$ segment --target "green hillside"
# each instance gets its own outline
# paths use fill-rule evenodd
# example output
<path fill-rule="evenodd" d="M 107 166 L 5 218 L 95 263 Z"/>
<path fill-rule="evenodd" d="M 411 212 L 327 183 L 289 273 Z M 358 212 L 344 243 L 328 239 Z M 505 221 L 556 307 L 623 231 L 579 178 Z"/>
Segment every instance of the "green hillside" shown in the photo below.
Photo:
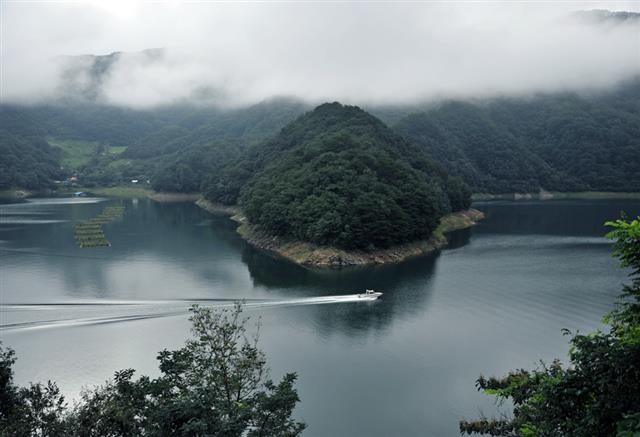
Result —
<path fill-rule="evenodd" d="M 452 174 L 460 176 L 477 192 L 494 193 L 523 192 L 536 192 L 542 189 L 558 191 L 640 191 L 640 81 L 634 81 L 612 90 L 586 96 L 571 94 L 544 95 L 525 99 L 499 99 L 480 103 L 448 102 L 402 119 L 395 125 L 395 129 L 409 140 L 421 146 L 425 152 L 442 165 Z"/>
<path fill-rule="evenodd" d="M 289 99 L 273 99 L 249 107 L 230 109 L 192 105 L 175 105 L 149 110 L 137 110 L 90 103 L 72 102 L 32 106 L 0 105 L 0 145 L 3 187 L 50 188 L 52 181 L 77 173 L 84 186 L 115 186 L 131 179 L 150 179 L 155 189 L 166 191 L 202 191 L 205 184 L 211 197 L 224 204 L 234 204 L 248 181 L 283 150 L 324 133 L 326 129 L 338 131 L 330 117 L 311 123 L 298 133 L 284 127 L 306 111 L 307 104 Z M 561 93 L 520 98 L 505 98 L 471 102 L 451 101 L 438 104 L 367 108 L 417 148 L 411 153 L 432 159 L 449 174 L 461 177 L 476 193 L 536 192 L 541 189 L 565 192 L 594 191 L 640 191 L 640 79 L 604 91 L 582 95 Z"/>
<path fill-rule="evenodd" d="M 468 207 L 471 195 L 466 186 L 457 180 L 449 178 L 443 170 L 416 147 L 401 138 L 379 120 L 357 107 L 334 103 L 322 105 L 288 125 L 274 138 L 249 150 L 219 174 L 211 175 L 205 195 L 211 200 L 228 204 L 239 202 L 250 221 L 277 235 L 289 235 L 305 241 L 345 248 L 380 248 L 429 237 L 442 216 L 452 211 Z"/>
<path fill-rule="evenodd" d="M 278 130 L 303 112 L 306 106 L 299 102 L 283 99 L 275 99 L 244 108 L 228 109 L 188 105 L 178 105 L 143 111 L 83 102 L 72 102 L 33 106 L 0 105 L 0 149 L 6 157 L 0 164 L 12 167 L 3 174 L 3 185 L 26 187 L 21 167 L 30 167 L 29 189 L 49 188 L 53 180 L 77 173 L 84 186 L 119 184 L 133 178 L 145 177 L 160 181 L 156 188 L 183 191 L 182 185 L 171 182 L 173 175 L 165 175 L 166 171 L 186 159 L 192 162 L 212 162 L 220 154 L 213 150 L 214 156 L 202 156 L 222 143 L 233 148 L 256 143 L 276 134 Z M 199 175 L 197 183 L 187 186 L 199 189 L 202 173 L 190 168 L 187 176 L 194 180 L 193 173 Z M 41 171 L 41 167 L 49 167 L 53 164 L 57 171 Z M 30 153 L 36 149 L 42 149 L 42 153 Z M 17 143 L 25 145 L 16 148 Z"/>

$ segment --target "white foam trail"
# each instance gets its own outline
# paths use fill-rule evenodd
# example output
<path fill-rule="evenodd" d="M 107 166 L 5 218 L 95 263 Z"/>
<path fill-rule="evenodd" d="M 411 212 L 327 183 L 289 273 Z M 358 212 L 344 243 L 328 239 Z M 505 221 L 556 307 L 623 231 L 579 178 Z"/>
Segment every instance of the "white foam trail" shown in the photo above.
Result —
<path fill-rule="evenodd" d="M 68 220 L 42 220 L 30 219 L 8 218 L 0 217 L 0 224 L 4 225 L 7 224 L 43 224 L 62 223 Z"/>
<path fill-rule="evenodd" d="M 49 212 L 33 211 L 29 211 L 31 210 L 25 208 L 17 210 L 12 211 L 7 208 L 0 208 L 0 215 L 5 216 L 47 216 L 52 214 Z"/>
<path fill-rule="evenodd" d="M 246 307 L 261 307 L 280 306 L 309 305 L 328 304 L 339 303 L 358 302 L 373 301 L 377 299 L 377 297 L 361 296 L 357 294 L 345 295 L 333 296 L 317 297 L 293 299 L 274 301 L 265 302 L 247 303 L 243 305 Z"/>
<path fill-rule="evenodd" d="M 184 311 L 177 311 L 175 312 L 170 312 L 151 314 L 138 314 L 113 317 L 100 317 L 73 319 L 53 320 L 37 321 L 23 322 L 0 325 L 0 330 L 14 330 L 37 329 L 52 327 L 64 327 L 75 326 L 92 325 L 149 319 L 177 315 L 181 315 L 185 313 Z"/>
<path fill-rule="evenodd" d="M 90 325 L 121 322 L 182 315 L 187 314 L 194 303 L 209 308 L 231 308 L 238 302 L 242 302 L 243 308 L 268 308 L 284 306 L 316 305 L 375 301 L 378 297 L 362 296 L 357 294 L 347 295 L 296 298 L 288 299 L 256 299 L 250 301 L 223 299 L 211 304 L 212 300 L 152 301 L 99 301 L 56 303 L 23 303 L 7 304 L 0 306 L 0 312 L 4 313 L 4 317 L 28 313 L 41 314 L 52 311 L 70 312 L 69 317 L 56 319 L 36 320 L 17 320 L 0 325 L 0 331 L 34 329 Z M 116 310 L 120 313 L 108 316 L 104 314 L 94 317 L 72 317 L 80 312 L 112 310 Z M 121 314 L 128 310 L 133 314 Z"/>

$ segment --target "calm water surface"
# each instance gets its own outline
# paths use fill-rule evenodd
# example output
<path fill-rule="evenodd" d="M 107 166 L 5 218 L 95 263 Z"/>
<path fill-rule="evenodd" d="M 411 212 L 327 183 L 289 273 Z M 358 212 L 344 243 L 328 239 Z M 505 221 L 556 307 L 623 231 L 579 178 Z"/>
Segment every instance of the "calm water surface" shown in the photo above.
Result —
<path fill-rule="evenodd" d="M 207 305 L 227 305 L 230 299 L 247 299 L 249 316 L 262 319 L 262 348 L 267 352 L 274 379 L 289 371 L 298 371 L 301 403 L 295 414 L 308 424 L 307 436 L 374 436 L 399 435 L 456 436 L 458 419 L 496 412 L 493 400 L 475 391 L 474 382 L 479 374 L 501 374 L 510 369 L 534 366 L 538 359 L 566 358 L 567 340 L 561 333 L 562 328 L 585 331 L 601 327 L 600 316 L 611 308 L 626 276 L 610 256 L 610 245 L 603 237 L 602 223 L 622 211 L 640 215 L 639 201 L 487 202 L 474 205 L 486 213 L 488 218 L 474 229 L 453 234 L 451 248 L 433 256 L 420 258 L 395 266 L 326 272 L 309 271 L 252 249 L 235 234 L 233 222 L 209 215 L 192 204 L 159 204 L 146 200 L 64 199 L 36 199 L 25 203 L 0 205 L 0 339 L 17 351 L 16 378 L 19 383 L 55 379 L 70 398 L 76 397 L 83 385 L 99 384 L 120 368 L 133 367 L 146 374 L 156 374 L 156 351 L 180 347 L 190 328 L 184 311 L 194 300 Z M 125 217 L 104 227 L 110 248 L 80 249 L 73 244 L 73 223 L 96 215 L 107 205 L 125 205 Z M 386 293 L 376 302 L 318 304 L 317 297 L 358 292 L 371 287 Z"/>

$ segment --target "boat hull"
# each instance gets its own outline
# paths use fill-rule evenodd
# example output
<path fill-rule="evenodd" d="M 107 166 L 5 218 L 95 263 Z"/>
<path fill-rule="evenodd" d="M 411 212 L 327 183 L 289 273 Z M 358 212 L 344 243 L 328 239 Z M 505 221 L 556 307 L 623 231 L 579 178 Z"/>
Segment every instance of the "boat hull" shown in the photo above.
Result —
<path fill-rule="evenodd" d="M 383 294 L 380 292 L 376 292 L 372 293 L 365 293 L 356 295 L 359 296 L 357 297 L 363 300 L 376 300 Z"/>

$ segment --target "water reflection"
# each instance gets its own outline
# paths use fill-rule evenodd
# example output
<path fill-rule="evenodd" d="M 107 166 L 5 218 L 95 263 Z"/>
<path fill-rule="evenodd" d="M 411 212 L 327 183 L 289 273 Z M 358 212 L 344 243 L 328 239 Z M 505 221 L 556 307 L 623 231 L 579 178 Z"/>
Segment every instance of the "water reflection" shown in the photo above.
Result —
<path fill-rule="evenodd" d="M 423 311 L 429 300 L 432 280 L 439 253 L 412 259 L 397 265 L 361 267 L 333 270 L 322 270 L 305 268 L 254 249 L 248 246 L 243 251 L 242 261 L 246 263 L 255 285 L 266 287 L 281 295 L 285 293 L 296 296 L 338 295 L 359 293 L 368 288 L 384 292 L 380 302 L 362 305 L 347 305 L 327 307 L 319 306 L 295 313 L 305 320 L 312 319 L 315 327 L 325 335 L 329 335 L 333 331 L 339 331 L 353 335 L 359 335 L 368 331 L 379 331 L 392 322 L 395 317 L 407 318 Z"/>
<path fill-rule="evenodd" d="M 383 330 L 396 317 L 407 318 L 423 312 L 431 295 L 431 284 L 439 253 L 419 257 L 397 265 L 328 270 L 313 270 L 299 266 L 254 248 L 244 242 L 235 231 L 236 224 L 227 218 L 212 216 L 191 204 L 159 204 L 146 199 L 135 201 L 90 199 L 82 203 L 54 201 L 31 202 L 18 206 L 26 211 L 65 220 L 55 225 L 23 226 L 18 233 L 12 231 L 10 241 L 2 247 L 14 269 L 5 291 L 4 301 L 8 303 L 49 302 L 90 299 L 156 299 L 259 298 L 285 299 L 290 298 L 354 294 L 370 287 L 384 292 L 383 302 L 375 305 L 341 305 L 339 309 L 317 305 L 294 314 L 327 335 L 335 331 L 357 336 L 366 332 Z M 121 205 L 125 207 L 124 217 L 104 226 L 105 233 L 113 245 L 108 248 L 80 249 L 73 243 L 73 223 L 97 215 L 107 205 Z M 459 232 L 452 237 L 453 246 L 460 247 L 469 241 L 470 232 Z"/>
<path fill-rule="evenodd" d="M 473 232 L 480 233 L 521 234 L 539 234 L 573 236 L 601 236 L 606 232 L 605 221 L 620 217 L 620 212 L 624 211 L 632 215 L 637 215 L 640 207 L 640 200 L 551 200 L 549 201 L 514 202 L 476 202 L 473 207 L 481 209 L 487 217 Z"/>
<path fill-rule="evenodd" d="M 602 238 L 602 223 L 622 210 L 640 215 L 640 201 L 485 203 L 476 205 L 489 216 L 474 229 L 453 233 L 449 250 L 396 265 L 332 271 L 308 270 L 251 248 L 235 232 L 235 224 L 224 217 L 213 217 L 192 204 L 160 204 L 141 199 L 79 204 L 38 203 L 0 206 L 7 216 L 61 221 L 57 223 L 0 223 L 3 304 L 81 301 L 164 301 L 145 306 L 144 320 L 1 332 L 3 341 L 18 350 L 16 377 L 19 383 L 54 378 L 69 395 L 76 396 L 81 385 L 100 383 L 118 368 L 135 367 L 143 374 L 157 370 L 156 351 L 180 346 L 189 331 L 185 316 L 153 318 L 172 307 L 186 307 L 189 299 L 286 299 L 354 293 L 370 287 L 385 292 L 382 299 L 372 303 L 255 307 L 247 311 L 264 319 L 262 343 L 275 374 L 297 370 L 302 403 L 296 414 L 309 424 L 307 435 L 418 435 L 457 436 L 457 418 L 476 416 L 479 405 L 490 415 L 493 401 L 476 392 L 473 383 L 479 373 L 501 374 L 509 369 L 533 366 L 538 359 L 564 358 L 568 347 L 560 328 L 590 330 L 600 326 L 600 316 L 611 308 L 625 276 L 610 255 L 609 243 Z M 73 244 L 73 222 L 97 215 L 105 205 L 125 205 L 123 218 L 104 227 L 113 247 L 83 250 Z M 82 314 L 115 319 L 127 312 L 116 306 L 93 306 L 82 311 L 75 307 L 45 308 L 38 317 L 80 318 Z M 21 310 L 9 316 L 18 323 L 37 311 Z M 8 312 L 0 311 L 0 318 L 9 323 Z M 139 314 L 143 311 L 133 307 L 126 314 Z"/>

